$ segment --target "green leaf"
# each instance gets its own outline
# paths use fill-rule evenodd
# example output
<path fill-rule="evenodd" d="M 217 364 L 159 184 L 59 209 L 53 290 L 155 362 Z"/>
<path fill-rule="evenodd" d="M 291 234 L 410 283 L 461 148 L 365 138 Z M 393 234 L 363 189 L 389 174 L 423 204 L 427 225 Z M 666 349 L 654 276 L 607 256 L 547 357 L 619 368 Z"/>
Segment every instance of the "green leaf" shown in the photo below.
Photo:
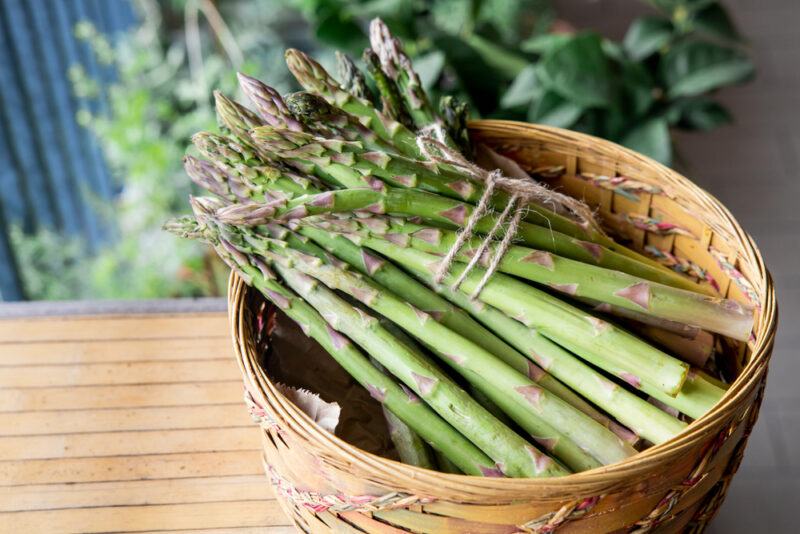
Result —
<path fill-rule="evenodd" d="M 676 112 L 677 118 L 677 125 L 685 129 L 707 131 L 732 122 L 732 117 L 729 111 L 719 103 L 709 99 L 700 98 L 677 101 L 673 106 Z"/>
<path fill-rule="evenodd" d="M 483 29 L 481 24 L 490 25 L 500 40 L 507 46 L 517 47 L 521 38 L 537 31 L 544 31 L 551 25 L 555 15 L 555 10 L 550 0 L 482 0 L 477 2 L 479 6 L 478 15 L 479 30 Z"/>
<path fill-rule="evenodd" d="M 623 97 L 624 101 L 622 105 L 627 107 L 628 113 L 636 118 L 646 113 L 650 108 L 654 100 L 654 84 L 649 72 L 645 66 L 641 63 L 630 61 L 625 61 L 621 66 L 621 84 Z"/>
<path fill-rule="evenodd" d="M 365 36 L 361 29 L 353 19 L 343 17 L 341 13 L 332 12 L 319 20 L 315 32 L 317 38 L 321 41 L 334 47 L 346 49 L 351 51 L 359 49 L 365 42 Z"/>
<path fill-rule="evenodd" d="M 720 39 L 729 41 L 738 42 L 742 39 L 732 20 L 725 9 L 719 3 L 713 3 L 696 13 L 692 19 L 694 29 Z"/>
<path fill-rule="evenodd" d="M 572 37 L 571 35 L 560 33 L 556 34 L 552 33 L 548 33 L 532 37 L 524 41 L 520 44 L 520 48 L 526 52 L 538 54 L 545 54 L 550 52 L 569 42 Z"/>
<path fill-rule="evenodd" d="M 668 13 L 675 18 L 679 18 L 683 12 L 683 14 L 689 14 L 700 9 L 701 9 L 714 2 L 716 0 L 647 0 L 648 3 L 661 10 Z"/>
<path fill-rule="evenodd" d="M 534 91 L 537 86 L 535 65 L 529 65 L 522 70 L 503 95 L 500 101 L 500 107 L 506 109 L 527 104 L 531 101 L 534 95 Z"/>
<path fill-rule="evenodd" d="M 625 36 L 623 41 L 623 45 L 628 55 L 634 60 L 641 60 L 648 57 L 660 49 L 669 42 L 673 32 L 672 24 L 668 20 L 658 17 L 642 17 L 633 22 Z"/>
<path fill-rule="evenodd" d="M 628 132 L 622 139 L 621 144 L 631 149 L 639 152 L 667 165 L 671 163 L 672 148 L 667 121 L 661 117 L 654 117 L 638 125 Z"/>
<path fill-rule="evenodd" d="M 466 44 L 471 48 L 489 65 L 498 73 L 510 80 L 516 77 L 528 64 L 528 59 L 514 50 L 508 49 L 491 40 L 474 33 L 465 36 L 459 40 L 462 47 Z"/>
<path fill-rule="evenodd" d="M 529 121 L 563 128 L 567 128 L 573 125 L 580 117 L 584 110 L 581 106 L 566 100 L 555 93 L 547 91 L 544 95 L 531 105 L 528 116 Z"/>
<path fill-rule="evenodd" d="M 470 31 L 474 25 L 475 17 L 475 8 L 473 0 L 438 0 L 431 4 L 431 14 L 435 25 L 447 33 L 455 35 L 465 31 Z"/>
<path fill-rule="evenodd" d="M 414 58 L 413 63 L 414 68 L 418 74 L 425 89 L 428 90 L 434 85 L 441 75 L 445 62 L 445 56 L 442 51 L 436 50 L 424 55 Z"/>
<path fill-rule="evenodd" d="M 584 107 L 608 107 L 612 101 L 613 85 L 608 60 L 603 53 L 601 39 L 597 34 L 585 33 L 573 37 L 570 41 L 546 54 L 542 61 L 542 68 L 554 91 L 566 99 Z"/>
<path fill-rule="evenodd" d="M 668 90 L 668 95 L 672 98 L 684 96 L 695 96 L 725 86 L 741 82 L 752 76 L 754 68 L 749 58 L 739 50 L 703 41 L 683 41 L 671 49 L 662 60 L 661 73 Z"/>

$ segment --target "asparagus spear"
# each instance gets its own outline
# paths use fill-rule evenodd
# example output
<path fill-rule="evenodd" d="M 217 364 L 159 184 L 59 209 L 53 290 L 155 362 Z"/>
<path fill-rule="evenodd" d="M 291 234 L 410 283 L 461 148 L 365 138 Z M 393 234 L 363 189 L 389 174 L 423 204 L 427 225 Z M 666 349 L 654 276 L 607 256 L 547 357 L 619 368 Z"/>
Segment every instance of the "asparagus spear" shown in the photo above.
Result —
<path fill-rule="evenodd" d="M 693 370 L 689 372 L 688 365 L 675 359 L 611 324 L 575 310 L 571 306 L 503 274 L 497 273 L 478 296 L 481 301 L 497 308 L 554 341 L 566 349 L 664 403 L 694 418 L 700 417 L 722 398 L 724 390 Z M 366 245 L 414 272 L 431 272 L 431 267 L 436 265 L 439 258 L 414 249 L 398 247 L 386 241 L 378 240 Z M 476 272 L 468 276 L 461 288 L 471 292 L 482 273 Z M 460 273 L 460 266 L 443 282 L 451 285 Z M 585 328 L 588 323 L 592 327 L 587 333 Z M 537 297 L 543 295 L 544 299 L 540 302 Z"/>
<path fill-rule="evenodd" d="M 286 128 L 293 131 L 304 131 L 304 127 L 290 112 L 281 96 L 275 89 L 252 77 L 246 75 L 238 72 L 237 76 L 243 93 L 250 99 L 264 123 L 268 124 L 272 126 Z"/>
<path fill-rule="evenodd" d="M 260 141 L 260 146 L 277 158 L 282 157 L 305 169 L 314 169 L 313 162 L 308 158 L 331 157 L 355 166 L 360 173 L 370 172 L 393 185 L 403 187 L 415 187 L 449 197 L 475 203 L 479 201 L 484 191 L 483 185 L 460 173 L 395 154 L 392 145 L 386 146 L 386 142 L 364 132 L 365 127 L 346 112 L 338 112 L 335 106 L 325 105 L 305 93 L 297 93 L 287 100 L 299 99 L 291 110 L 305 123 L 316 124 L 327 119 L 335 121 L 338 135 L 345 140 L 361 140 L 363 147 L 356 144 L 329 145 L 333 150 L 326 147 L 324 141 L 310 134 L 299 135 L 274 128 L 261 128 L 256 134 Z M 575 222 L 542 206 L 537 205 L 526 214 L 525 219 L 550 231 L 557 231 L 573 237 L 588 238 L 591 234 Z M 676 273 L 642 256 L 637 261 L 646 263 L 656 270 L 664 271 L 668 277 L 691 284 Z M 495 191 L 491 199 L 492 206 L 502 209 L 510 200 L 510 196 L 503 191 Z M 340 178 L 353 187 L 357 187 L 358 177 L 350 176 L 354 173 L 339 168 Z M 358 154 L 345 160 L 338 150 L 344 150 Z M 327 168 L 318 168 L 318 172 L 324 172 Z M 629 252 L 624 255 L 637 256 Z"/>
<path fill-rule="evenodd" d="M 554 443 L 550 442 L 553 453 L 574 469 L 585 469 L 597 465 L 587 459 L 583 450 L 589 451 L 599 462 L 610 463 L 629 456 L 630 452 L 616 436 L 587 416 L 538 386 L 530 379 L 514 370 L 480 347 L 433 320 L 429 315 L 403 301 L 387 290 L 361 276 L 329 264 L 322 263 L 318 258 L 295 252 L 288 247 L 276 251 L 290 260 L 293 267 L 331 287 L 347 293 L 394 322 L 425 344 L 446 356 L 443 360 L 485 394 L 528 432 L 541 439 L 561 438 Z"/>
<path fill-rule="evenodd" d="M 264 124 L 252 111 L 228 98 L 219 91 L 214 91 L 215 102 L 218 120 L 221 126 L 232 134 L 248 144 L 251 143 L 250 135 L 249 131 Z"/>
<path fill-rule="evenodd" d="M 278 191 L 289 196 L 298 196 L 322 192 L 317 181 L 300 175 L 294 170 L 263 161 L 253 149 L 235 140 L 207 132 L 199 132 L 192 137 L 192 141 L 202 155 L 210 159 L 223 173 L 217 178 L 230 181 L 227 187 L 237 190 L 238 196 L 255 201 L 263 201 L 267 191 Z"/>
<path fill-rule="evenodd" d="M 385 417 L 390 438 L 394 445 L 400 459 L 404 463 L 428 469 L 436 469 L 435 464 L 435 459 L 432 452 L 416 432 L 415 432 L 400 419 L 384 406 L 383 411 Z"/>
<path fill-rule="evenodd" d="M 452 96 L 448 95 L 441 98 L 439 104 L 440 114 L 442 117 L 447 131 L 449 135 L 463 154 L 468 156 L 472 154 L 472 147 L 467 124 L 468 122 L 469 110 L 467 103 L 459 100 Z"/>
<path fill-rule="evenodd" d="M 460 226 L 465 222 L 474 209 L 471 205 L 437 195 L 417 190 L 388 187 L 368 175 L 363 176 L 346 164 L 324 157 L 318 157 L 306 146 L 301 148 L 312 154 L 306 154 L 314 167 L 323 166 L 324 172 L 318 174 L 324 179 L 353 188 L 312 195 L 295 199 L 283 210 L 276 210 L 273 214 L 285 219 L 325 213 L 364 211 L 381 214 L 390 213 L 422 217 L 439 224 Z M 649 280 L 670 285 L 675 284 L 675 274 L 653 268 L 594 244 L 578 240 L 522 221 L 518 228 L 517 237 L 530 247 L 550 251 L 570 258 L 620 271 Z M 478 221 L 475 227 L 478 232 L 489 233 L 497 221 L 497 215 L 487 214 Z M 341 153 L 340 161 L 351 162 L 348 153 Z M 410 176 L 395 176 L 394 180 L 408 180 Z M 326 141 L 327 145 L 336 146 L 337 141 Z M 272 145 L 273 150 L 280 150 L 280 146 Z M 259 137 L 258 128 L 253 135 Z M 683 278 L 679 283 L 688 283 Z"/>
<path fill-rule="evenodd" d="M 486 468 L 485 476 L 496 472 L 516 477 L 556 476 L 566 474 L 561 467 L 499 422 L 420 355 L 411 351 L 380 326 L 377 320 L 352 307 L 334 293 L 310 278 L 277 262 L 274 266 L 288 285 L 315 308 L 333 327 L 360 345 L 410 388 L 438 413 L 494 460 L 497 468 Z M 376 396 L 383 397 L 383 391 L 377 391 Z"/>
<path fill-rule="evenodd" d="M 661 443 L 673 437 L 685 428 L 686 424 L 661 411 L 636 395 L 609 381 L 596 371 L 534 329 L 529 328 L 493 307 L 478 301 L 472 301 L 463 293 L 442 285 L 435 285 L 430 271 L 412 270 L 413 274 L 423 282 L 437 288 L 439 293 L 456 305 L 467 311 L 493 331 L 542 366 L 546 371 L 577 391 L 640 436 L 654 443 Z M 611 428 L 624 436 L 626 429 Z"/>
<path fill-rule="evenodd" d="M 619 272 L 526 247 L 512 245 L 508 248 L 498 266 L 499 271 L 548 286 L 571 296 L 586 298 L 670 321 L 679 321 L 741 340 L 747 340 L 753 327 L 753 313 L 732 300 L 711 297 L 661 284 Z M 457 237 L 455 232 L 442 229 L 433 229 L 400 220 L 385 219 L 383 224 L 369 224 L 363 219 L 353 219 L 354 230 L 364 236 L 380 238 L 391 238 L 395 244 L 402 243 L 434 254 L 445 255 L 455 244 Z M 477 254 L 481 254 L 479 265 L 487 266 L 496 251 L 494 244 L 484 251 L 481 246 L 483 239 L 476 238 L 465 243 L 457 257 L 459 261 L 468 262 Z"/>
<path fill-rule="evenodd" d="M 329 102 L 362 119 L 365 125 L 377 133 L 379 137 L 395 145 L 405 154 L 413 154 L 418 152 L 414 135 L 399 122 L 381 113 L 368 101 L 354 96 L 341 88 L 337 82 L 329 75 L 321 65 L 305 54 L 295 49 L 288 49 L 286 53 L 287 66 L 300 84 L 306 91 L 313 92 L 323 97 Z"/>
<path fill-rule="evenodd" d="M 401 98 L 395 81 L 388 77 L 383 70 L 380 62 L 376 54 L 370 48 L 365 49 L 362 57 L 367 66 L 367 70 L 374 80 L 379 93 L 382 106 L 383 113 L 396 120 L 407 127 L 411 126 L 413 122 Z"/>
<path fill-rule="evenodd" d="M 380 137 L 394 144 L 402 154 L 414 158 L 423 157 L 416 143 L 415 134 L 396 121 L 392 124 L 365 100 L 356 98 L 340 89 L 333 78 L 313 59 L 299 51 L 292 49 L 286 52 L 287 64 L 297 80 L 305 89 L 323 96 L 330 104 L 338 105 L 354 115 L 363 118 L 366 125 L 376 132 Z M 619 254 L 645 264 L 656 270 L 669 270 L 656 261 L 619 244 L 595 229 L 585 228 L 577 222 L 557 213 L 540 203 L 536 203 L 534 208 L 526 216 L 527 221 L 543 225 L 570 236 L 599 244 Z M 706 290 L 679 275 L 673 285 L 691 290 Z"/>
<path fill-rule="evenodd" d="M 373 96 L 367 84 L 364 76 L 349 56 L 339 51 L 336 51 L 338 74 L 341 81 L 341 88 L 359 99 L 373 102 Z"/>
<path fill-rule="evenodd" d="M 399 418 L 392 413 L 384 404 L 382 409 L 387 425 L 387 429 L 391 440 L 394 445 L 400 459 L 403 463 L 429 469 L 435 469 L 435 459 L 432 451 L 416 432 L 415 432 Z M 378 370 L 385 374 L 388 374 L 381 364 L 373 358 L 369 360 Z"/>
<path fill-rule="evenodd" d="M 356 117 L 329 103 L 322 98 L 315 94 L 301 91 L 286 96 L 286 104 L 296 118 L 312 132 L 320 123 L 326 125 L 338 137 L 344 140 L 361 142 L 365 148 L 370 150 L 383 151 L 396 154 L 399 150 L 392 144 L 382 139 L 372 130 L 363 125 Z"/>
<path fill-rule="evenodd" d="M 612 421 L 585 402 L 582 398 L 477 322 L 471 319 L 464 311 L 468 308 L 458 303 L 456 308 L 388 261 L 372 256 L 349 240 L 333 233 L 310 226 L 303 225 L 295 229 L 300 234 L 311 239 L 327 251 L 398 295 L 401 294 L 411 304 L 435 317 L 437 321 L 498 357 L 517 371 L 526 375 L 546 389 L 610 429 L 621 437 L 630 438 L 628 430 L 616 428 Z M 279 230 L 271 232 L 273 236 L 288 240 L 292 247 L 321 258 L 326 257 L 312 248 L 292 240 L 291 236 Z"/>
<path fill-rule="evenodd" d="M 256 258 L 246 256 L 228 242 L 219 238 L 217 230 L 208 218 L 208 209 L 195 201 L 195 211 L 207 217 L 202 224 L 185 218 L 167 223 L 166 228 L 185 237 L 211 241 L 216 251 L 227 264 L 298 324 L 329 353 L 357 381 L 388 409 L 467 474 L 482 476 L 501 476 L 493 461 L 414 394 L 374 367 L 369 361 L 350 341 L 334 328 L 311 306 L 296 294 L 282 285 L 267 266 Z M 482 430 L 490 434 L 497 432 L 483 441 L 500 440 L 507 432 L 502 429 L 498 433 L 491 421 Z M 456 412 L 453 418 L 468 425 L 475 422 Z M 544 471 L 547 466 L 547 459 L 537 455 L 540 469 Z M 564 474 L 554 463 L 550 474 Z M 521 447 L 530 446 L 522 441 Z"/>
<path fill-rule="evenodd" d="M 611 324 L 584 312 L 548 294 L 504 274 L 497 272 L 485 286 L 478 298 L 514 317 L 527 326 L 535 328 L 542 334 L 594 364 L 607 369 L 636 387 L 649 385 L 671 396 L 677 395 L 688 373 L 688 365 L 675 359 Z M 432 272 L 438 265 L 439 257 L 411 248 L 401 248 L 387 241 L 370 239 L 361 243 L 415 271 L 426 270 Z M 475 268 L 464 280 L 460 289 L 468 293 L 475 290 L 483 275 L 482 268 Z M 463 269 L 463 265 L 456 263 L 442 283 L 452 285 Z"/>
<path fill-rule="evenodd" d="M 375 55 L 379 57 L 379 61 L 383 71 L 394 81 L 417 130 L 432 126 L 440 130 L 444 141 L 453 146 L 452 141 L 444 131 L 443 122 L 432 107 L 418 75 L 413 68 L 411 61 L 402 49 L 400 42 L 392 36 L 387 26 L 380 19 L 376 18 L 371 21 L 370 28 L 370 43 Z"/>

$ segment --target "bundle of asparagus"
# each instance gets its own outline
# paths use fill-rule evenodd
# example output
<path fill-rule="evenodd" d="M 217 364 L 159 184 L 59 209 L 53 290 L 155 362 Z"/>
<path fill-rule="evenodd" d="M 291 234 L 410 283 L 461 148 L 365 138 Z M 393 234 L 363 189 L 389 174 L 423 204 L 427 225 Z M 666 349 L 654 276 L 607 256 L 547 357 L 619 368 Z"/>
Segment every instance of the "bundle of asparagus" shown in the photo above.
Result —
<path fill-rule="evenodd" d="M 531 181 L 483 171 L 467 161 L 472 150 L 466 130 L 466 107 L 452 98 L 444 98 L 437 114 L 401 46 L 378 19 L 371 24 L 371 47 L 364 55 L 372 85 L 349 58 L 339 54 L 340 83 L 304 53 L 290 49 L 286 55 L 289 68 L 306 91 L 283 97 L 264 83 L 240 74 L 241 85 L 255 112 L 217 93 L 217 108 L 224 135 L 202 132 L 192 139 L 205 159 L 185 157 L 189 178 L 215 196 L 191 199 L 194 215 L 168 222 L 166 228 L 183 236 L 208 241 L 225 262 L 314 339 L 383 405 L 392 438 L 403 461 L 419 466 L 479 476 L 540 477 L 582 471 L 628 458 L 640 448 L 669 440 L 712 407 L 724 393 L 724 385 L 666 351 L 672 346 L 689 351 L 694 339 L 713 340 L 712 333 L 746 340 L 752 327 L 752 313 L 732 301 L 715 298 L 693 282 L 610 239 L 585 206 Z M 620 326 L 623 319 L 651 342 Z M 694 359 L 710 351 L 690 350 Z"/>

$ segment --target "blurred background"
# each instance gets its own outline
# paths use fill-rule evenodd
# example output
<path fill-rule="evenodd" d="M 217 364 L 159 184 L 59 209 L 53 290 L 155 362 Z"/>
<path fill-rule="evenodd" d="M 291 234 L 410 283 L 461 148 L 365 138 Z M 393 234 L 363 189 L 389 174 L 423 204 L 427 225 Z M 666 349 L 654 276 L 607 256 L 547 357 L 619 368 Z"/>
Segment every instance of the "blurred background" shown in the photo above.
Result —
<path fill-rule="evenodd" d="M 180 165 L 192 133 L 217 127 L 210 94 L 216 88 L 240 100 L 234 74 L 239 69 L 283 91 L 296 90 L 282 59 L 284 48 L 296 47 L 313 53 L 330 67 L 334 49 L 343 49 L 357 59 L 367 44 L 365 25 L 372 17 L 381 16 L 404 41 L 428 89 L 435 93 L 457 93 L 471 103 L 472 115 L 534 121 L 583 131 L 625 144 L 695 176 L 692 168 L 708 158 L 693 158 L 692 142 L 680 142 L 679 132 L 706 132 L 728 124 L 738 115 L 750 117 L 754 110 L 743 105 L 732 111 L 719 100 L 718 94 L 752 79 L 755 70 L 750 36 L 742 34 L 733 20 L 748 18 L 737 3 L 696 0 L 589 1 L 503 0 L 0 0 L 0 187 L 0 294 L 4 300 L 132 299 L 223 295 L 226 269 L 200 246 L 160 231 L 168 217 L 186 210 L 191 186 Z M 704 133 L 700 139 L 720 139 Z"/>

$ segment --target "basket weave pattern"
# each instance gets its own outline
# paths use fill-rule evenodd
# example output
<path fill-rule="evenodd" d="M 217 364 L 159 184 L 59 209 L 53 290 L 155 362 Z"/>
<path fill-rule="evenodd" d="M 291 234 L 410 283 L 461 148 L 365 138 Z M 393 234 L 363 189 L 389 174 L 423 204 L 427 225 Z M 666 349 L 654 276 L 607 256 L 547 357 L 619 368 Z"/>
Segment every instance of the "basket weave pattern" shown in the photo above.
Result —
<path fill-rule="evenodd" d="M 543 175 L 552 174 L 551 184 L 593 206 L 613 232 L 631 240 L 635 248 L 651 252 L 673 267 L 703 280 L 720 294 L 757 308 L 754 335 L 747 344 L 731 345 L 728 355 L 729 372 L 738 377 L 719 404 L 678 436 L 622 462 L 591 471 L 553 479 L 498 479 L 449 475 L 416 468 L 369 454 L 322 430 L 278 391 L 259 365 L 254 333 L 255 294 L 233 275 L 229 287 L 229 313 L 237 360 L 244 375 L 246 402 L 254 419 L 262 426 L 265 468 L 283 508 L 301 530 L 312 532 L 499 532 L 701 532 L 714 516 L 739 465 L 763 395 L 777 320 L 777 310 L 772 282 L 754 243 L 718 201 L 683 177 L 650 159 L 606 141 L 559 129 L 505 121 L 476 121 L 469 126 L 475 139 L 518 161 L 526 170 Z"/>

